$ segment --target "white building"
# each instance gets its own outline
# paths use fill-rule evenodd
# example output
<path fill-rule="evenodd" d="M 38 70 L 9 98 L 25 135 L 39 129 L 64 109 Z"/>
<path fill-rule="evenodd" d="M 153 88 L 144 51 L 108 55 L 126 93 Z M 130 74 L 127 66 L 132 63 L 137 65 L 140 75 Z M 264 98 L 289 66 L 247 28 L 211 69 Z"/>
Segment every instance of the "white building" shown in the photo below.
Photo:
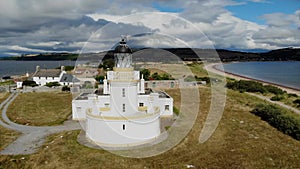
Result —
<path fill-rule="evenodd" d="M 61 69 L 40 69 L 39 65 L 38 67 L 37 65 L 36 70 L 32 77 L 33 81 L 35 81 L 39 86 L 43 86 L 50 82 L 57 82 L 61 85 L 65 86 L 69 86 L 80 85 L 80 80 L 70 74 L 67 74 L 65 70 L 64 72 L 64 66 L 61 66 Z"/>
<path fill-rule="evenodd" d="M 145 90 L 143 77 L 140 78 L 140 72 L 133 69 L 132 64 L 132 52 L 123 39 L 115 49 L 115 66 L 112 71 L 107 71 L 107 79 L 104 80 L 103 88 L 92 94 L 83 93 L 72 101 L 72 114 L 74 120 L 86 120 L 86 137 L 90 140 L 98 144 L 106 146 L 122 147 L 127 146 L 137 145 L 152 141 L 160 135 L 160 116 L 173 116 L 173 100 L 170 96 L 163 92 L 153 92 L 149 89 Z"/>
<path fill-rule="evenodd" d="M 40 69 L 40 68 L 38 65 L 36 68 L 36 72 L 34 73 L 32 77 L 35 82 L 39 85 L 42 86 L 46 85 L 46 83 L 53 82 L 59 82 L 64 73 L 65 74 L 67 73 L 64 71 L 64 67 L 62 65 L 61 69 Z"/>

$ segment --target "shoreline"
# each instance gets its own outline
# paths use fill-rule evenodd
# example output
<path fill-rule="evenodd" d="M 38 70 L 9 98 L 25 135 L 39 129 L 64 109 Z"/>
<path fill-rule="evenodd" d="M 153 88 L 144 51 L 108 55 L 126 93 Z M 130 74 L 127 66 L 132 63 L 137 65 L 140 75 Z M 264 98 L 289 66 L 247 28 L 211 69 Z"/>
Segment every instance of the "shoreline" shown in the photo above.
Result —
<path fill-rule="evenodd" d="M 223 63 L 211 63 L 213 64 L 209 64 L 204 68 L 208 71 L 219 75 L 225 74 L 226 77 L 231 78 L 238 80 L 251 80 L 263 83 L 265 85 L 272 85 L 277 87 L 289 93 L 293 93 L 299 95 L 300 95 L 300 90 L 295 88 L 282 85 L 274 83 L 261 80 L 244 76 L 236 74 L 221 70 L 217 68 L 216 67 L 220 64 L 225 64 Z"/>

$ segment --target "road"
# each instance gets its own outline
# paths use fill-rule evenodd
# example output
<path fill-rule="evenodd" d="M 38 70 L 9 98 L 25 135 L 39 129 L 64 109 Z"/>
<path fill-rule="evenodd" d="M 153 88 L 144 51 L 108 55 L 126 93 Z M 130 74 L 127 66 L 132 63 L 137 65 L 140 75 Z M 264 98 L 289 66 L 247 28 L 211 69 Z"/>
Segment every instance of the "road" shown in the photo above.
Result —
<path fill-rule="evenodd" d="M 37 151 L 39 147 L 40 147 L 44 144 L 45 139 L 48 135 L 64 131 L 76 130 L 81 129 L 81 127 L 79 123 L 74 121 L 69 120 L 64 123 L 63 125 L 57 126 L 29 126 L 17 124 L 13 122 L 8 118 L 6 113 L 8 107 L 18 95 L 18 93 L 12 93 L 7 99 L 0 104 L 0 109 L 3 108 L 2 113 L 2 118 L 3 120 L 0 119 L 0 125 L 4 127 L 9 129 L 18 131 L 22 133 L 20 137 L 17 138 L 14 142 L 7 146 L 4 150 L 0 151 L 1 156 L 2 155 L 12 155 L 27 154 L 31 154 Z"/>

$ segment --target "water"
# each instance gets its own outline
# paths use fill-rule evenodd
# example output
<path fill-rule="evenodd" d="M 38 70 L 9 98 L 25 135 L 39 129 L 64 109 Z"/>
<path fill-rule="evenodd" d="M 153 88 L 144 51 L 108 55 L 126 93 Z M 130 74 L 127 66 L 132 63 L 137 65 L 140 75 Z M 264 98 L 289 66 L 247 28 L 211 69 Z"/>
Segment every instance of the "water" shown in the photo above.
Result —
<path fill-rule="evenodd" d="M 226 64 L 223 64 L 224 70 L 227 72 L 243 76 L 255 79 L 280 85 L 292 88 L 299 89 L 300 91 L 300 61 L 281 61 L 279 62 L 242 62 Z"/>
<path fill-rule="evenodd" d="M 34 73 L 36 69 L 36 66 L 40 66 L 42 69 L 47 68 L 47 69 L 54 68 L 61 66 L 73 66 L 75 65 L 75 61 L 0 61 L 0 78 L 4 76 L 22 75 L 28 72 L 29 73 Z"/>

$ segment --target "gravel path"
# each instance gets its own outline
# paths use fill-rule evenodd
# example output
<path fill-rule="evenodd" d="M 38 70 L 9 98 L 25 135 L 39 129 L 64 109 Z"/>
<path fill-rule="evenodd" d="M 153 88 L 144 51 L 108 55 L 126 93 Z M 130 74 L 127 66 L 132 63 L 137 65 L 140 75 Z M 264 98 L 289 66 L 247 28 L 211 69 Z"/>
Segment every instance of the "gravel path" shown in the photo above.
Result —
<path fill-rule="evenodd" d="M 9 129 L 18 131 L 22 133 L 22 135 L 16 140 L 5 148 L 4 150 L 0 151 L 1 156 L 2 155 L 12 155 L 27 154 L 31 154 L 37 151 L 40 146 L 42 146 L 45 140 L 45 139 L 47 135 L 55 133 L 65 131 L 76 130 L 81 129 L 81 127 L 79 123 L 74 121 L 69 120 L 64 123 L 63 125 L 57 126 L 29 126 L 17 124 L 13 122 L 8 118 L 6 114 L 8 106 L 9 106 L 18 95 L 18 93 L 12 93 L 7 99 L 0 104 L 0 110 L 3 106 L 2 115 L 3 122 L 0 118 L 0 125 L 4 127 Z"/>

